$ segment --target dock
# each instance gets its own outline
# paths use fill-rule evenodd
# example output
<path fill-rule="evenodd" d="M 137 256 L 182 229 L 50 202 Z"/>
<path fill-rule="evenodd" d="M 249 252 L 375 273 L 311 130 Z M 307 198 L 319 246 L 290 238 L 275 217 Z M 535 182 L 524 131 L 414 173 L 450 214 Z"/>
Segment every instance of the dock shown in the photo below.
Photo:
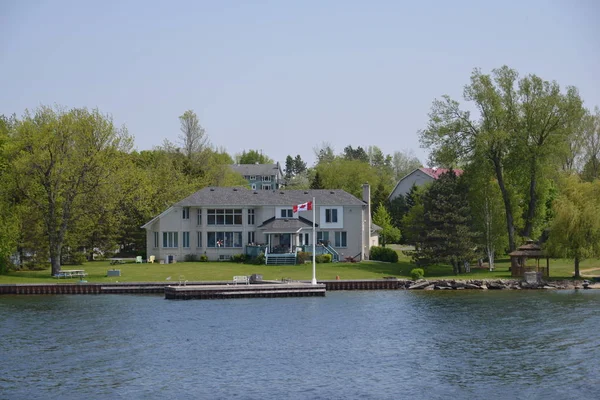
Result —
<path fill-rule="evenodd" d="M 192 299 L 220 299 L 243 298 L 257 298 L 296 297 L 325 296 L 326 292 L 326 284 L 320 284 L 313 285 L 308 283 L 296 282 L 291 283 L 285 283 L 273 284 L 265 283 L 245 285 L 196 285 L 174 286 L 168 286 L 164 288 L 165 299 L 179 299 L 183 300 Z"/>

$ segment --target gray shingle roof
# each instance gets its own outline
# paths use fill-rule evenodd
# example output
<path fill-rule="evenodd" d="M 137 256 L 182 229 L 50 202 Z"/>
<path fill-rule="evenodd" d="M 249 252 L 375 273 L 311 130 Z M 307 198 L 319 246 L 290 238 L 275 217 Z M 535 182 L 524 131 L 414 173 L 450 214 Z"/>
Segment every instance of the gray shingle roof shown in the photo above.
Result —
<path fill-rule="evenodd" d="M 270 176 L 277 175 L 279 168 L 277 164 L 235 164 L 230 166 L 234 171 L 239 173 L 245 176 Z"/>
<path fill-rule="evenodd" d="M 312 228 L 312 222 L 304 218 L 296 219 L 295 218 L 283 219 L 271 218 L 257 228 L 264 230 L 268 232 L 287 233 L 293 233 L 298 231 L 303 228 Z"/>
<path fill-rule="evenodd" d="M 340 189 L 326 190 L 253 190 L 242 187 L 205 187 L 173 205 L 186 207 L 193 206 L 291 206 L 304 203 L 310 201 L 314 198 L 317 205 L 344 206 L 360 206 L 365 205 L 363 201 Z"/>

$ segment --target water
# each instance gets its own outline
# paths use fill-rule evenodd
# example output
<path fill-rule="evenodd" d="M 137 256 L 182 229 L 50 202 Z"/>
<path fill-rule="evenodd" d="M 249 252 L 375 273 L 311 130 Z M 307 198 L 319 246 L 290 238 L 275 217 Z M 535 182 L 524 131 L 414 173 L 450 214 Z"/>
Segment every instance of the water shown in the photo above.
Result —
<path fill-rule="evenodd" d="M 504 291 L 500 292 L 460 291 L 444 292 L 359 291 L 355 292 L 329 292 L 325 298 L 308 298 L 166 301 L 160 296 L 111 295 L 93 296 L 0 296 L 0 399 L 180 399 L 538 399 L 600 398 L 600 291 Z"/>

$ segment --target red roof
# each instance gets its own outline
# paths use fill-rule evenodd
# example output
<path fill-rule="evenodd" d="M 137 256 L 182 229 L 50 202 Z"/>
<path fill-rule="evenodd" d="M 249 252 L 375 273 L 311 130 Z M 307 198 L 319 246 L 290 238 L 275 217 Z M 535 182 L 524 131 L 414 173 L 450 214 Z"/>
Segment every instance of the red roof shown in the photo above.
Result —
<path fill-rule="evenodd" d="M 449 171 L 449 169 L 439 168 L 420 168 L 420 170 L 435 179 L 438 179 L 440 175 Z M 462 175 L 464 171 L 460 169 L 455 169 L 453 170 L 456 176 L 458 176 Z"/>

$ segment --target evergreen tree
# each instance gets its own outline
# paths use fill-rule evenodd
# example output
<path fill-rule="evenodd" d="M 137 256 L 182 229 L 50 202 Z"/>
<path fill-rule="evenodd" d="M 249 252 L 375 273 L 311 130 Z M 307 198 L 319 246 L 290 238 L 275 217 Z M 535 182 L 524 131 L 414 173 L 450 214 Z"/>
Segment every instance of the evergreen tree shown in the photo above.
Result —
<path fill-rule="evenodd" d="M 301 174 L 305 172 L 307 170 L 307 166 L 306 162 L 304 162 L 299 154 L 298 154 L 293 161 L 293 170 L 295 175 Z M 286 166 L 287 164 L 287 159 L 286 161 Z"/>
<path fill-rule="evenodd" d="M 471 220 L 471 213 L 468 200 L 468 186 L 451 170 L 439 176 L 425 192 L 422 197 L 424 210 L 423 218 L 425 229 L 421 230 L 418 240 L 418 248 L 414 255 L 418 264 L 425 265 L 436 263 L 446 263 L 451 265 L 455 274 L 461 273 L 463 263 L 467 262 L 475 257 L 474 250 L 476 246 L 475 242 L 476 234 L 472 231 Z"/>
<path fill-rule="evenodd" d="M 380 205 L 385 206 L 389 192 L 385 187 L 384 183 L 382 179 L 380 179 L 373 194 L 372 199 L 372 205 L 371 209 L 373 215 Z"/>
<path fill-rule="evenodd" d="M 295 162 L 291 155 L 286 156 L 285 167 L 285 180 L 289 180 L 294 176 L 295 172 Z"/>
<path fill-rule="evenodd" d="M 320 175 L 321 174 L 317 171 L 315 174 L 314 178 L 310 186 L 311 189 L 324 189 L 322 181 Z"/>

